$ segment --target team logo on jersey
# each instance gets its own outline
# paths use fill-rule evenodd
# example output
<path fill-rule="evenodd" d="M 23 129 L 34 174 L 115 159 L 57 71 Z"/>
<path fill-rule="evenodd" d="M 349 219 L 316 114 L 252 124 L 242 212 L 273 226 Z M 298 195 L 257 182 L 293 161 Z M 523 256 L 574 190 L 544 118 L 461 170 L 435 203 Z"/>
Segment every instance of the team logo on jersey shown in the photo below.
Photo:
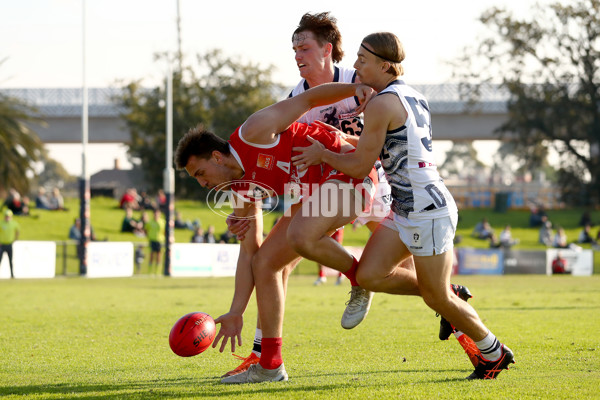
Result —
<path fill-rule="evenodd" d="M 427 162 L 418 162 L 418 167 L 420 168 L 424 168 L 430 166 L 436 166 L 436 164 L 435 163 Z"/>
<path fill-rule="evenodd" d="M 274 161 L 274 156 L 266 154 L 260 153 L 259 152 L 257 159 L 257 167 L 262 168 L 269 170 L 273 168 Z"/>
<path fill-rule="evenodd" d="M 323 115 L 320 117 L 321 121 L 326 123 L 335 127 L 339 127 L 339 120 L 336 115 L 338 110 L 334 107 L 329 107 L 321 111 Z M 332 111 L 328 113 L 329 109 L 330 110 Z"/>

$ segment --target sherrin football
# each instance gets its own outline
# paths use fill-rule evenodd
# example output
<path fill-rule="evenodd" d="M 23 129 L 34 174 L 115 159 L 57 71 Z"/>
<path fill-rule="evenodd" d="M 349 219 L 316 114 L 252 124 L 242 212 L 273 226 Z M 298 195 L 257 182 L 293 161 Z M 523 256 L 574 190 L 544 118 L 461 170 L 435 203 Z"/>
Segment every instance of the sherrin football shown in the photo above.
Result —
<path fill-rule="evenodd" d="M 214 339 L 216 330 L 213 318 L 209 315 L 203 312 L 192 312 L 181 317 L 175 324 L 170 331 L 169 340 L 170 347 L 174 353 L 182 357 L 189 357 L 197 355 L 205 351 L 212 343 Z"/>

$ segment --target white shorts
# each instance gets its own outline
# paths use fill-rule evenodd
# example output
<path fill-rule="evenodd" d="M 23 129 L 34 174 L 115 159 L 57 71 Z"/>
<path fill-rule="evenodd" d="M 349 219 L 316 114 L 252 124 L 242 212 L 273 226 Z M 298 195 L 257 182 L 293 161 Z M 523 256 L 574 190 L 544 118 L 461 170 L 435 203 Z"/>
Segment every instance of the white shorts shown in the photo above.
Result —
<path fill-rule="evenodd" d="M 379 161 L 375 163 L 378 179 L 376 191 L 371 208 L 367 214 L 357 217 L 356 221 L 362 225 L 365 225 L 369 222 L 373 221 L 378 223 L 385 219 L 388 215 L 390 213 L 392 200 L 391 195 L 391 187 L 386 179 L 385 172 Z"/>
<path fill-rule="evenodd" d="M 457 225 L 458 215 L 454 214 L 448 216 L 431 219 L 410 219 L 396 214 L 392 211 L 381 223 L 385 226 L 398 232 L 400 238 L 412 254 L 418 256 L 429 256 L 442 254 L 453 249 L 453 243 Z"/>

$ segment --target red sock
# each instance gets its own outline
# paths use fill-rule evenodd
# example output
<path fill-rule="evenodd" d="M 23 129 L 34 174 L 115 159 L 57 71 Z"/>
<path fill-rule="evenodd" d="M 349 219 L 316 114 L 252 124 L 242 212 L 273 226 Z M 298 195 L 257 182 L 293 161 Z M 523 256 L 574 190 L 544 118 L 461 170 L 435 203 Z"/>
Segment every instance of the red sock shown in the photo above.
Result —
<path fill-rule="evenodd" d="M 356 260 L 357 259 L 353 257 L 353 262 L 352 267 L 347 271 L 342 273 L 348 278 L 348 279 L 351 284 L 351 286 L 359 286 L 356 280 L 356 272 L 358 264 L 358 260 Z"/>
<path fill-rule="evenodd" d="M 259 363 L 263 368 L 268 369 L 276 369 L 283 363 L 281 354 L 282 342 L 282 338 L 281 337 L 277 338 L 262 338 L 261 343 L 261 349 L 262 347 L 261 355 Z"/>

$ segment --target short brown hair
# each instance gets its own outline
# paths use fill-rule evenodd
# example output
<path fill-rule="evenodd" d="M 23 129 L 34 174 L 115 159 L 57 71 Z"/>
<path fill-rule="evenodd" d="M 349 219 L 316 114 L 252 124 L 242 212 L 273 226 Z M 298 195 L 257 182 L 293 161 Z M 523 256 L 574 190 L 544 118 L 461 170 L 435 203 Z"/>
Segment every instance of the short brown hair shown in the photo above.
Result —
<path fill-rule="evenodd" d="M 332 43 L 332 59 L 335 64 L 341 61 L 344 55 L 342 48 L 342 39 L 341 34 L 337 26 L 337 21 L 335 17 L 331 16 L 329 12 L 323 12 L 321 13 L 313 14 L 307 13 L 302 16 L 298 26 L 292 36 L 292 42 L 295 35 L 303 31 L 309 31 L 313 33 L 317 42 L 318 42 L 321 47 L 328 43 Z"/>
<path fill-rule="evenodd" d="M 391 65 L 387 72 L 399 76 L 404 75 L 404 70 L 401 63 L 405 58 L 405 52 L 402 44 L 395 34 L 388 32 L 377 32 L 364 37 L 363 42 L 369 44 L 378 57 L 383 60 L 391 63 Z"/>
<path fill-rule="evenodd" d="M 213 151 L 216 150 L 226 155 L 230 154 L 229 146 L 227 141 L 219 137 L 213 133 L 206 130 L 202 124 L 198 124 L 195 128 L 191 128 L 179 141 L 175 153 L 175 164 L 177 169 L 184 169 L 192 155 L 200 158 L 207 159 L 211 157 Z"/>

